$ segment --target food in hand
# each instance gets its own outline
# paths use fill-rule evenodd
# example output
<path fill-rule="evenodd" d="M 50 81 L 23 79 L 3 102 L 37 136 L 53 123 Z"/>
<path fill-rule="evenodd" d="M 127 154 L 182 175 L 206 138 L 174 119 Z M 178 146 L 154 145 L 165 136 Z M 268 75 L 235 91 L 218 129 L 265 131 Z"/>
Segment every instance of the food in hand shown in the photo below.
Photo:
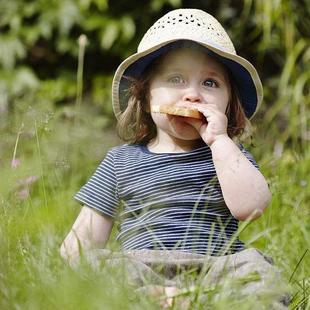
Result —
<path fill-rule="evenodd" d="M 189 117 L 197 119 L 203 119 L 203 117 L 201 113 L 198 110 L 186 107 L 179 107 L 167 105 L 155 105 L 151 107 L 151 112 L 158 113 L 162 113 L 167 114 L 180 116 Z"/>

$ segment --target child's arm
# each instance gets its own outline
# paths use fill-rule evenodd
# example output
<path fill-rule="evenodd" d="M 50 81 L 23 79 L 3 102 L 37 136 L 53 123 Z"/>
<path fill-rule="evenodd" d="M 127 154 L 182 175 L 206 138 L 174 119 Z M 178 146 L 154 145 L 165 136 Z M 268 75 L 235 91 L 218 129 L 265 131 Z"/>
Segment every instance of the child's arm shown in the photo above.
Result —
<path fill-rule="evenodd" d="M 101 248 L 105 245 L 109 238 L 113 225 L 113 219 L 98 212 L 88 207 L 84 206 L 83 207 L 71 229 L 71 230 L 63 242 L 60 249 L 60 253 L 62 257 L 70 262 L 71 261 L 76 258 L 80 255 L 81 250 L 85 251 L 86 250 L 94 248 Z"/>
<path fill-rule="evenodd" d="M 263 212 L 268 205 L 271 199 L 271 194 L 269 190 L 268 185 L 264 177 L 259 171 L 246 157 L 240 150 L 236 144 L 226 135 L 223 136 L 215 140 L 210 147 L 211 148 L 214 164 L 221 187 L 224 199 L 233 216 L 239 220 L 254 219 L 258 218 Z"/>
<path fill-rule="evenodd" d="M 196 127 L 202 138 L 209 146 L 212 152 L 213 161 L 226 205 L 230 210 L 233 216 L 239 220 L 254 219 L 258 218 L 262 213 L 269 203 L 271 199 L 271 194 L 269 190 L 268 185 L 264 177 L 255 166 L 251 163 L 227 134 L 227 125 L 228 121 L 226 115 L 216 106 L 212 104 L 196 104 L 197 110 L 206 116 L 207 124 L 193 119 L 191 123 Z"/>

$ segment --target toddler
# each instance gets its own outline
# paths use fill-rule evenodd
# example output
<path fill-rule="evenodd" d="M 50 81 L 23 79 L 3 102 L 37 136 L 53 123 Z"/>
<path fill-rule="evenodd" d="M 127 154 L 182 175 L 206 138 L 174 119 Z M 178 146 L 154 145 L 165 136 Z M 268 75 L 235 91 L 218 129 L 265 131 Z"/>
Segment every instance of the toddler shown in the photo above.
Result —
<path fill-rule="evenodd" d="M 118 237 L 122 250 L 119 254 L 100 249 L 96 252 L 101 258 L 106 257 L 113 262 L 128 260 L 127 264 L 132 281 L 142 286 L 150 283 L 162 285 L 166 294 L 181 286 L 176 270 L 194 266 L 200 273 L 208 262 L 209 269 L 201 281 L 206 286 L 218 281 L 223 272 L 232 278 L 243 277 L 256 270 L 262 280 L 247 284 L 243 289 L 244 294 L 264 292 L 277 289 L 278 273 L 269 258 L 253 248 L 246 248 L 238 236 L 238 221 L 257 219 L 263 213 L 271 198 L 267 183 L 251 154 L 237 140 L 245 131 L 249 120 L 253 117 L 262 102 L 263 90 L 257 71 L 248 61 L 237 55 L 232 42 L 223 28 L 215 18 L 205 12 L 195 9 L 178 9 L 170 12 L 158 20 L 144 35 L 135 54 L 123 61 L 116 71 L 112 87 L 113 108 L 118 122 L 118 132 L 126 144 L 112 148 L 89 180 L 74 197 L 84 205 L 71 230 L 61 246 L 61 255 L 71 261 L 79 255 L 81 248 L 85 254 L 88 250 L 103 248 L 107 242 L 116 216 L 120 222 Z M 145 283 L 143 279 L 148 278 L 151 282 Z M 140 277 L 142 271 L 144 278 Z"/>

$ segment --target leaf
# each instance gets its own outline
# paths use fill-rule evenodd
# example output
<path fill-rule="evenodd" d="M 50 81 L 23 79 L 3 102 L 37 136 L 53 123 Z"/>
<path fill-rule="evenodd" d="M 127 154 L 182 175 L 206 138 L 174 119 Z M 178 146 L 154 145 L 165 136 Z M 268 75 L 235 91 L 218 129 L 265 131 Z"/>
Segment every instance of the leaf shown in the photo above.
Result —
<path fill-rule="evenodd" d="M 16 76 L 15 74 L 14 82 L 11 86 L 11 89 L 12 93 L 17 94 L 21 94 L 26 91 L 29 90 L 37 89 L 39 87 L 40 83 L 38 79 L 35 75 L 29 68 L 23 67 L 16 71 Z"/>
<path fill-rule="evenodd" d="M 101 47 L 105 49 L 109 49 L 112 46 L 119 34 L 119 29 L 118 24 L 114 22 L 110 22 L 103 31 L 101 38 Z"/>
<path fill-rule="evenodd" d="M 66 0 L 68 1 L 60 2 L 60 5 L 58 13 L 59 30 L 61 34 L 63 34 L 67 35 L 73 26 L 74 24 L 79 22 L 81 17 L 79 9 L 77 5 L 74 1 L 72 1 Z"/>
<path fill-rule="evenodd" d="M 85 18 L 84 26 L 86 30 L 94 30 L 102 28 L 106 25 L 106 17 L 105 17 L 100 14 L 91 14 Z"/>
<path fill-rule="evenodd" d="M 135 24 L 132 18 L 128 16 L 124 16 L 121 20 L 122 26 L 122 33 L 125 40 L 128 41 L 132 38 L 134 37 L 136 29 Z"/>
<path fill-rule="evenodd" d="M 52 79 L 43 81 L 37 95 L 39 99 L 44 98 L 45 98 L 54 102 L 57 102 L 65 100 L 69 100 L 70 98 L 74 98 L 76 94 L 76 82 L 74 78 L 74 76 L 67 77 L 63 74 L 57 79 Z"/>
<path fill-rule="evenodd" d="M 17 59 L 20 59 L 25 57 L 26 55 L 26 51 L 24 46 L 20 40 L 17 38 L 9 35 L 7 36 L 0 36 L 0 64 L 2 64 L 3 68 L 8 70 L 12 69 L 15 65 Z"/>
<path fill-rule="evenodd" d="M 107 9 L 108 7 L 108 1 L 106 0 L 80 0 L 80 5 L 83 9 L 87 9 L 87 11 L 90 7 L 90 6 L 92 3 L 96 5 L 98 9 L 100 9 L 102 11 Z"/>

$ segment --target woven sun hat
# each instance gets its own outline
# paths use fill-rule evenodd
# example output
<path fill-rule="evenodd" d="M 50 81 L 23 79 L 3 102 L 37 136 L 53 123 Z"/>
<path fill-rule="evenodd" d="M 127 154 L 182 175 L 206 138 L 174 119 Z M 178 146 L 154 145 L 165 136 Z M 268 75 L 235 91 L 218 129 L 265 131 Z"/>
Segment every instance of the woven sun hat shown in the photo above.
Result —
<path fill-rule="evenodd" d="M 217 20 L 211 15 L 199 9 L 177 9 L 169 12 L 154 23 L 145 34 L 138 47 L 137 52 L 126 59 L 120 64 L 115 73 L 112 84 L 112 104 L 117 120 L 127 107 L 129 96 L 128 91 L 132 82 L 126 76 L 137 80 L 152 61 L 170 50 L 180 46 L 180 42 L 189 41 L 205 47 L 209 55 L 213 56 L 225 66 L 230 72 L 233 82 L 237 89 L 239 98 L 248 119 L 254 116 L 262 101 L 263 95 L 263 88 L 258 73 L 252 64 L 242 57 L 237 55 L 233 44 L 225 30 Z"/>

